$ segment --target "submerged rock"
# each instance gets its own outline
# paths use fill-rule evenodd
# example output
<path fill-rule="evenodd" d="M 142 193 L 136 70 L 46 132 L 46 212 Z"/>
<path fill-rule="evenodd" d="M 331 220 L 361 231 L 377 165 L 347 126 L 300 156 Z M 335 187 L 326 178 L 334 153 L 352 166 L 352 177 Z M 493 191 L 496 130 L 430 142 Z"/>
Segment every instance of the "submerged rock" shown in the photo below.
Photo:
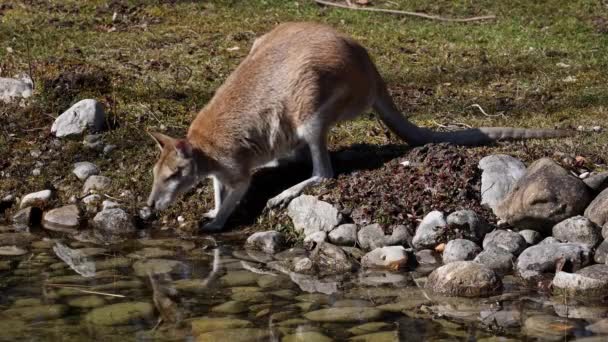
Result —
<path fill-rule="evenodd" d="M 375 308 L 365 307 L 340 307 L 338 308 L 331 308 L 308 312 L 304 314 L 304 317 L 309 320 L 316 322 L 334 322 L 338 323 L 347 322 L 354 322 L 375 320 L 381 318 L 383 314 L 382 311 Z"/>
<path fill-rule="evenodd" d="M 51 230 L 68 233 L 77 233 L 80 225 L 80 212 L 79 208 L 75 205 L 68 205 L 62 207 L 51 210 L 45 213 L 43 219 L 42 224 L 44 228 Z"/>
<path fill-rule="evenodd" d="M 608 265 L 604 264 L 596 264 L 581 269 L 574 273 L 558 272 L 555 276 L 552 283 L 554 292 L 561 294 L 565 294 L 571 297 L 589 296 L 596 297 L 603 297 L 608 290 Z"/>
<path fill-rule="evenodd" d="M 548 231 L 556 224 L 570 217 L 582 214 L 591 199 L 591 191 L 583 182 L 549 158 L 543 158 L 533 163 L 522 178 L 518 180 L 514 187 L 505 199 L 495 210 L 497 216 L 511 225 L 521 229 L 530 229 L 540 231 Z"/>
<path fill-rule="evenodd" d="M 176 260 L 162 259 L 148 259 L 135 262 L 132 266 L 136 276 L 143 277 L 148 277 L 149 274 L 153 275 L 160 274 L 177 274 L 187 272 L 189 268 L 188 265 Z"/>
<path fill-rule="evenodd" d="M 571 332 L 575 329 L 575 325 L 567 319 L 549 315 L 538 315 L 529 317 L 524 321 L 523 331 L 526 335 L 544 340 L 557 341 L 561 341 Z"/>
<path fill-rule="evenodd" d="M 56 304 L 54 305 L 43 305 L 20 307 L 13 308 L 3 311 L 2 314 L 5 317 L 17 318 L 22 320 L 29 321 L 51 320 L 63 317 L 67 313 L 68 309 L 67 305 Z"/>
<path fill-rule="evenodd" d="M 239 301 L 228 301 L 224 303 L 213 307 L 211 311 L 216 313 L 231 314 L 237 314 L 249 311 L 249 304 Z"/>
<path fill-rule="evenodd" d="M 585 245 L 590 248 L 594 248 L 602 239 L 600 227 L 596 226 L 592 221 L 585 217 L 581 216 L 575 216 L 559 223 L 553 227 L 553 236 L 558 240 L 562 242 L 579 243 Z"/>
<path fill-rule="evenodd" d="M 525 240 L 522 235 L 511 231 L 498 229 L 486 235 L 483 241 L 483 249 L 499 248 L 503 249 L 516 256 L 526 249 L 527 245 Z"/>
<path fill-rule="evenodd" d="M 319 332 L 313 331 L 298 331 L 294 334 L 284 336 L 281 342 L 306 342 L 310 341 L 319 342 L 331 342 L 334 340 Z M 302 323 L 306 323 L 305 319 Z"/>
<path fill-rule="evenodd" d="M 65 137 L 75 135 L 79 135 L 83 133 L 88 129 L 94 131 L 102 131 L 105 125 L 105 113 L 102 104 L 93 99 L 86 99 L 78 102 L 71 107 L 66 111 L 56 118 L 51 128 L 51 132 L 57 137 Z"/>
<path fill-rule="evenodd" d="M 589 248 L 583 245 L 567 243 L 554 243 L 550 244 L 541 244 L 527 248 L 518 258 L 517 266 L 517 270 L 520 276 L 525 280 L 532 280 L 544 273 L 548 272 L 552 273 L 555 272 L 557 262 L 568 262 L 572 267 L 573 271 L 580 269 L 589 263 L 591 256 L 591 252 Z"/>
<path fill-rule="evenodd" d="M 266 253 L 270 254 L 274 254 L 280 251 L 285 248 L 285 238 L 283 234 L 279 232 L 275 231 L 266 231 L 264 232 L 258 232 L 251 235 L 246 241 L 245 245 L 249 248 L 257 249 L 261 250 Z"/>
<path fill-rule="evenodd" d="M 138 321 L 154 319 L 154 307 L 151 303 L 143 302 L 124 302 L 96 308 L 92 310 L 84 317 L 84 321 L 89 324 L 103 326 L 110 326 L 131 324 Z"/>
<path fill-rule="evenodd" d="M 341 274 L 353 271 L 356 267 L 356 266 L 352 259 L 345 253 L 343 249 L 329 243 L 323 242 L 318 244 L 311 254 L 310 258 L 319 275 Z"/>
<path fill-rule="evenodd" d="M 234 329 L 218 330 L 205 333 L 199 335 L 196 341 L 203 342 L 243 342 L 266 341 L 270 338 L 270 329 L 244 328 L 240 328 L 238 329 Z"/>
<path fill-rule="evenodd" d="M 318 231 L 322 231 L 329 232 L 340 223 L 340 215 L 337 209 L 330 204 L 326 202 L 318 200 L 316 197 L 308 195 L 302 195 L 291 201 L 288 206 L 288 216 L 292 219 L 296 232 L 302 233 L 307 236 Z"/>
<path fill-rule="evenodd" d="M 28 251 L 22 248 L 17 247 L 17 246 L 12 245 L 10 246 L 0 246 L 0 256 L 20 256 L 28 253 Z"/>
<path fill-rule="evenodd" d="M 585 217 L 589 218 L 592 222 L 601 227 L 608 222 L 608 189 L 605 189 L 592 201 L 586 209 L 584 213 Z"/>
<path fill-rule="evenodd" d="M 357 224 L 342 224 L 331 231 L 328 235 L 329 242 L 337 245 L 350 246 L 354 246 L 357 240 Z"/>
<path fill-rule="evenodd" d="M 52 190 L 43 190 L 33 193 L 29 193 L 23 197 L 20 203 L 20 208 L 30 207 L 37 207 L 43 209 L 47 206 L 52 196 Z"/>
<path fill-rule="evenodd" d="M 254 325 L 249 321 L 240 319 L 232 318 L 219 318 L 203 317 L 192 319 L 190 322 L 192 329 L 192 333 L 196 336 L 207 332 L 220 330 L 221 331 L 229 329 L 242 328 L 248 328 Z"/>
<path fill-rule="evenodd" d="M 450 241 L 446 244 L 445 249 L 443 253 L 443 263 L 446 264 L 457 261 L 471 260 L 475 258 L 475 256 L 481 252 L 481 248 L 476 244 L 470 240 L 462 239 L 456 239 Z"/>
<path fill-rule="evenodd" d="M 95 295 L 86 296 L 78 297 L 73 298 L 68 301 L 68 305 L 73 307 L 80 308 L 93 308 L 102 306 L 106 304 L 106 301 L 100 296 Z"/>
<path fill-rule="evenodd" d="M 498 204 L 502 202 L 518 180 L 525 174 L 526 167 L 521 161 L 511 156 L 498 154 L 487 156 L 480 160 L 478 167 L 483 171 L 481 177 L 481 204 L 489 207 L 494 210 Z"/>
<path fill-rule="evenodd" d="M 438 211 L 432 211 L 423 218 L 417 229 L 412 241 L 413 246 L 417 249 L 433 248 L 444 239 L 445 229 L 447 223 L 442 212 Z"/>
<path fill-rule="evenodd" d="M 428 278 L 425 287 L 437 293 L 448 296 L 471 297 L 487 297 L 499 293 L 502 288 L 502 282 L 495 272 L 483 265 L 472 261 L 456 261 L 438 268 L 431 273 Z"/>
<path fill-rule="evenodd" d="M 377 248 L 363 256 L 361 260 L 361 266 L 368 268 L 384 268 L 393 270 L 397 270 L 406 267 L 408 262 L 408 254 L 406 250 L 403 246 L 389 246 L 385 247 Z"/>

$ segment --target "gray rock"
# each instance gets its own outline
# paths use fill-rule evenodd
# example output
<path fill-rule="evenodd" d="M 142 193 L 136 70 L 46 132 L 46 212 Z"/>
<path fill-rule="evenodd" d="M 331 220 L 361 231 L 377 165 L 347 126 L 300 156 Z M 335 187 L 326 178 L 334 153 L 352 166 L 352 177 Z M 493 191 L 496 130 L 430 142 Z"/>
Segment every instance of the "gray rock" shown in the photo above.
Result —
<path fill-rule="evenodd" d="M 325 242 L 327 238 L 327 233 L 324 231 L 320 231 L 313 233 L 305 237 L 303 243 L 306 250 L 313 250 L 316 246 L 318 243 Z"/>
<path fill-rule="evenodd" d="M 319 275 L 323 276 L 324 275 L 341 274 L 350 272 L 354 270 L 356 266 L 352 259 L 339 247 L 326 242 L 318 243 L 316 247 L 312 252 L 310 258 L 315 266 Z"/>
<path fill-rule="evenodd" d="M 495 210 L 497 216 L 512 226 L 522 229 L 530 229 L 542 232 L 548 232 L 556 224 L 570 217 L 582 214 L 591 199 L 591 190 L 578 178 L 548 158 L 543 158 L 533 163 L 522 178 L 518 180 L 512 190 L 505 199 Z"/>
<path fill-rule="evenodd" d="M 608 222 L 608 189 L 605 189 L 591 202 L 584 212 L 584 216 L 588 218 L 597 225 L 601 227 Z"/>
<path fill-rule="evenodd" d="M 599 193 L 608 188 L 608 172 L 603 172 L 591 176 L 583 180 L 586 185 L 590 188 L 596 193 Z"/>
<path fill-rule="evenodd" d="M 82 201 L 84 204 L 87 212 L 92 213 L 97 213 L 99 205 L 102 201 L 102 199 L 100 195 L 96 194 L 92 194 L 83 198 Z"/>
<path fill-rule="evenodd" d="M 137 261 L 132 265 L 135 275 L 139 277 L 144 277 L 148 278 L 149 274 L 155 275 L 160 274 L 182 274 L 188 271 L 188 265 L 176 260 L 164 259 L 146 259 Z"/>
<path fill-rule="evenodd" d="M 83 186 L 83 194 L 88 194 L 92 191 L 104 191 L 108 189 L 111 185 L 111 181 L 108 177 L 96 175 L 91 175 L 93 176 L 88 177 Z"/>
<path fill-rule="evenodd" d="M 138 213 L 140 218 L 143 220 L 149 220 L 152 216 L 152 211 L 150 207 L 146 206 L 145 206 L 141 208 Z"/>
<path fill-rule="evenodd" d="M 114 208 L 110 209 L 104 210 L 96 214 L 93 221 L 95 228 L 105 233 L 118 234 L 116 235 L 132 233 L 136 230 L 130 215 L 123 210 L 119 208 Z"/>
<path fill-rule="evenodd" d="M 591 258 L 591 252 L 589 248 L 583 245 L 568 243 L 555 243 L 551 244 L 541 244 L 527 248 L 526 250 L 522 252 L 518 259 L 517 266 L 517 270 L 520 276 L 525 280 L 533 280 L 545 273 L 555 273 L 557 262 L 568 262 L 572 265 L 573 271 L 580 269 L 588 264 Z"/>
<path fill-rule="evenodd" d="M 445 233 L 445 230 L 447 223 L 442 212 L 438 211 L 432 211 L 423 218 L 417 229 L 412 241 L 413 247 L 417 249 L 433 248 L 440 243 Z"/>
<path fill-rule="evenodd" d="M 594 261 L 599 264 L 607 264 L 608 262 L 608 240 L 604 240 L 597 248 L 595 251 L 594 256 Z"/>
<path fill-rule="evenodd" d="M 481 204 L 485 205 L 494 210 L 498 204 L 502 202 L 514 185 L 525 173 L 526 168 L 524 164 L 517 159 L 507 155 L 490 155 L 480 160 L 478 167 L 483 170 L 481 178 L 481 195 L 482 199 Z"/>
<path fill-rule="evenodd" d="M 543 245 L 559 243 L 561 242 L 555 238 L 551 236 L 547 237 L 538 243 L 538 245 Z"/>
<path fill-rule="evenodd" d="M 0 233 L 0 245 L 15 245 L 21 247 L 27 246 L 31 244 L 31 242 L 37 239 L 35 235 L 27 233 Z"/>
<path fill-rule="evenodd" d="M 41 221 L 42 212 L 39 208 L 31 207 L 27 207 L 18 211 L 14 214 L 12 219 L 14 223 L 28 226 L 37 224 Z"/>
<path fill-rule="evenodd" d="M 501 248 L 491 248 L 481 252 L 481 253 L 477 255 L 474 261 L 484 265 L 489 268 L 495 271 L 497 274 L 502 275 L 508 274 L 512 272 L 515 260 L 515 256 L 509 252 Z"/>
<path fill-rule="evenodd" d="M 434 250 L 429 249 L 426 249 L 418 251 L 415 254 L 416 260 L 419 264 L 426 265 L 433 265 L 437 264 L 441 262 L 441 259 Z"/>
<path fill-rule="evenodd" d="M 608 334 L 608 318 L 604 318 L 586 327 L 586 330 L 590 331 L 596 334 Z"/>
<path fill-rule="evenodd" d="M 582 296 L 589 297 L 603 297 L 608 289 L 608 265 L 602 264 L 596 264 L 581 269 L 574 273 L 558 272 L 555 276 L 552 283 L 553 293 L 564 294 L 568 296 L 577 298 Z"/>
<path fill-rule="evenodd" d="M 522 235 L 512 231 L 506 230 L 498 229 L 486 235 L 483 241 L 483 249 L 489 249 L 493 247 L 501 248 L 507 251 L 516 256 L 520 254 L 527 246 L 526 242 Z"/>
<path fill-rule="evenodd" d="M 521 312 L 516 310 L 503 310 L 497 311 L 489 310 L 480 312 L 481 320 L 482 324 L 491 327 L 499 327 L 504 329 L 508 329 L 517 328 L 521 326 Z"/>
<path fill-rule="evenodd" d="M 536 315 L 528 317 L 524 322 L 523 331 L 529 337 L 545 341 L 560 341 L 564 340 L 564 336 L 568 336 L 576 327 L 572 322 L 567 319 L 551 315 L 541 314 L 543 315 Z M 560 327 L 557 330 L 556 327 Z"/>
<path fill-rule="evenodd" d="M 472 261 L 457 261 L 442 266 L 434 270 L 428 277 L 425 287 L 434 292 L 448 296 L 469 297 L 484 297 L 494 295 L 500 292 L 502 288 L 502 282 L 495 272 L 483 265 Z"/>
<path fill-rule="evenodd" d="M 195 336 L 207 332 L 220 330 L 221 331 L 228 329 L 243 328 L 251 327 L 254 325 L 252 323 L 246 320 L 231 318 L 219 318 L 203 317 L 201 318 L 192 319 L 190 322 L 192 329 L 192 331 Z"/>
<path fill-rule="evenodd" d="M 108 200 L 104 200 L 102 203 L 102 210 L 106 210 L 116 208 L 120 208 L 120 204 L 114 201 Z"/>
<path fill-rule="evenodd" d="M 363 256 L 361 260 L 361 265 L 366 268 L 382 268 L 394 270 L 398 270 L 407 266 L 408 258 L 408 254 L 406 250 L 403 246 L 388 246 L 377 248 Z"/>
<path fill-rule="evenodd" d="M 0 246 L 0 256 L 20 256 L 28 253 L 28 251 L 22 248 L 18 247 L 14 245 L 9 245 L 11 246 Z"/>
<path fill-rule="evenodd" d="M 234 329 L 225 329 L 212 331 L 198 335 L 197 341 L 214 342 L 225 342 L 223 341 L 240 342 L 267 341 L 271 340 L 271 331 L 268 329 L 246 328 L 238 328 Z"/>
<path fill-rule="evenodd" d="M 90 176 L 94 175 L 98 175 L 100 171 L 99 171 L 98 167 L 94 164 L 89 162 L 78 162 L 74 164 L 73 171 L 72 171 L 76 176 L 80 180 L 84 181 Z"/>
<path fill-rule="evenodd" d="M 88 148 L 91 149 L 98 151 L 102 151 L 104 147 L 101 134 L 93 134 L 89 135 L 86 135 L 83 140 L 83 145 Z"/>
<path fill-rule="evenodd" d="M 330 204 L 326 202 L 318 200 L 315 196 L 303 195 L 292 200 L 288 206 L 288 216 L 292 219 L 296 232 L 302 233 L 306 236 L 318 231 L 323 231 L 328 232 L 338 225 L 341 218 L 337 209 Z"/>
<path fill-rule="evenodd" d="M 28 194 L 23 197 L 20 204 L 20 208 L 24 208 L 30 206 L 41 208 L 45 208 L 50 200 L 52 196 L 52 190 L 43 190 L 38 192 Z"/>
<path fill-rule="evenodd" d="M 26 321 L 43 321 L 54 320 L 63 317 L 68 311 L 68 306 L 59 304 L 55 304 L 53 305 L 43 305 L 20 307 L 13 308 L 3 311 L 2 314 L 5 317 L 9 317 L 19 319 Z"/>
<path fill-rule="evenodd" d="M 599 244 L 602 239 L 601 233 L 601 229 L 587 218 L 582 216 L 575 216 L 559 223 L 553 227 L 553 236 L 558 240 L 562 242 L 578 243 L 583 244 L 591 248 L 593 248 Z"/>
<path fill-rule="evenodd" d="M 470 240 L 462 239 L 456 239 L 448 242 L 445 247 L 442 258 L 444 264 L 459 261 L 472 260 L 481 252 L 481 248 L 476 244 Z"/>
<path fill-rule="evenodd" d="M 357 240 L 357 224 L 342 224 L 331 231 L 328 236 L 328 240 L 332 243 L 338 245 L 350 246 L 354 246 Z"/>
<path fill-rule="evenodd" d="M 33 84 L 31 79 L 22 79 L 0 78 L 0 101 L 6 103 L 16 100 L 28 98 L 32 96 L 33 90 Z"/>
<path fill-rule="evenodd" d="M 542 240 L 542 235 L 536 231 L 527 229 L 519 231 L 519 233 L 524 239 L 528 245 L 534 245 L 538 243 Z"/>
<path fill-rule="evenodd" d="M 608 237 L 608 222 L 604 224 L 602 228 L 602 237 L 605 239 L 607 239 Z"/>
<path fill-rule="evenodd" d="M 87 129 L 95 131 L 100 131 L 104 128 L 105 122 L 105 113 L 102 104 L 93 99 L 86 99 L 78 102 L 71 107 L 66 111 L 56 118 L 51 128 L 51 132 L 57 137 L 65 137 L 73 135 L 79 135 L 85 132 Z"/>
<path fill-rule="evenodd" d="M 111 144 L 109 144 L 103 147 L 103 154 L 107 155 L 108 154 L 115 150 L 117 147 L 118 146 Z"/>
<path fill-rule="evenodd" d="M 245 245 L 249 248 L 262 250 L 266 253 L 270 254 L 274 254 L 280 251 L 285 248 L 285 237 L 282 233 L 275 231 L 266 231 L 264 232 L 258 232 L 251 235 L 246 241 Z"/>
<path fill-rule="evenodd" d="M 446 219 L 447 224 L 449 225 L 451 230 L 456 229 L 460 230 L 462 232 L 462 236 L 467 239 L 476 242 L 481 242 L 483 238 L 488 231 L 488 224 L 473 211 L 471 210 L 459 210 L 448 215 Z"/>
<path fill-rule="evenodd" d="M 382 311 L 375 308 L 363 307 L 342 307 L 338 308 L 331 308 L 308 312 L 304 314 L 304 317 L 309 320 L 315 322 L 332 322 L 336 323 L 350 322 L 369 321 L 381 318 L 383 314 Z"/>
<path fill-rule="evenodd" d="M 81 216 L 79 208 L 75 205 L 69 205 L 51 210 L 45 213 L 42 222 L 43 227 L 50 230 L 68 233 L 77 233 L 80 225 Z"/>
<path fill-rule="evenodd" d="M 298 273 L 307 274 L 312 272 L 314 267 L 313 261 L 310 259 L 306 257 L 302 258 L 300 258 L 296 260 L 294 260 L 294 264 L 293 268 L 294 272 Z"/>
<path fill-rule="evenodd" d="M 393 227 L 392 235 L 385 235 L 382 227 L 378 224 L 373 224 L 361 228 L 357 234 L 357 239 L 361 248 L 366 249 L 373 249 L 385 246 L 396 245 L 401 245 L 407 242 L 407 227 L 400 225 Z"/>
<path fill-rule="evenodd" d="M 96 326 L 115 326 L 135 323 L 138 321 L 147 320 L 151 321 L 154 317 L 154 307 L 151 303 L 143 302 L 125 302 L 99 307 L 92 310 L 84 317 L 84 322 Z"/>

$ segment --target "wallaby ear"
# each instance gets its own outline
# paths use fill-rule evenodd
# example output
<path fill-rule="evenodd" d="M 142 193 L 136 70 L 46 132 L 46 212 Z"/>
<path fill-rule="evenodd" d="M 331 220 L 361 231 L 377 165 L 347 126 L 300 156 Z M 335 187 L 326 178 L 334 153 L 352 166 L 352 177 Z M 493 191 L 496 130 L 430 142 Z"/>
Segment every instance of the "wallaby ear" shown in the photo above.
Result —
<path fill-rule="evenodd" d="M 185 139 L 180 139 L 175 142 L 175 148 L 177 155 L 181 157 L 182 158 L 190 158 L 192 155 L 192 145 Z"/>
<path fill-rule="evenodd" d="M 174 140 L 174 139 L 164 134 L 156 132 L 148 132 L 148 133 L 155 141 L 160 150 L 163 150 L 164 147 L 171 144 Z"/>

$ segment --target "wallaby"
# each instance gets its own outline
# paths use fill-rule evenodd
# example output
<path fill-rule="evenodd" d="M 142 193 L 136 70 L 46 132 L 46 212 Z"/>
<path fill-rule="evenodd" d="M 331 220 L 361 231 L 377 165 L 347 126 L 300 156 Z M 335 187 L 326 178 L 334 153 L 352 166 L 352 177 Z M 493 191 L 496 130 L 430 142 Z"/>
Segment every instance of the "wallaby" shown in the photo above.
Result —
<path fill-rule="evenodd" d="M 293 186 L 268 201 L 268 207 L 283 206 L 309 186 L 333 175 L 326 139 L 330 128 L 340 121 L 352 119 L 372 107 L 389 129 L 410 145 L 419 145 L 436 142 L 449 142 L 461 145 L 478 145 L 506 139 L 549 138 L 567 136 L 568 132 L 550 129 L 481 128 L 450 132 L 434 132 L 410 123 L 395 106 L 383 80 L 365 48 L 352 39 L 325 25 L 314 23 L 284 23 L 257 39 L 248 55 L 228 78 L 193 121 L 185 139 L 175 139 L 159 133 L 151 133 L 161 150 L 160 158 L 153 168 L 154 182 L 147 204 L 158 210 L 166 209 L 178 196 L 195 186 L 204 177 L 213 177 L 215 208 L 202 216 L 213 219 L 202 228 L 211 231 L 221 230 L 248 188 L 254 170 L 304 146 L 309 149 L 313 167 L 312 177 Z"/>

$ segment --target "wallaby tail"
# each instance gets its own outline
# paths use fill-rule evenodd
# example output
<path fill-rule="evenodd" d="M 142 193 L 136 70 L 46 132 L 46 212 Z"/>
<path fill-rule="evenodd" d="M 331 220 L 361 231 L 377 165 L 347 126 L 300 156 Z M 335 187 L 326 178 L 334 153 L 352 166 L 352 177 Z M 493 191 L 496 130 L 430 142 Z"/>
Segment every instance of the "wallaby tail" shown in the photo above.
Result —
<path fill-rule="evenodd" d="M 388 127 L 393 132 L 410 145 L 422 145 L 428 143 L 450 142 L 454 144 L 472 146 L 489 144 L 496 141 L 505 140 L 541 139 L 556 138 L 572 136 L 573 132 L 564 130 L 544 129 L 533 129 L 502 127 L 485 127 L 468 129 L 450 132 L 435 132 L 425 128 L 419 127 L 410 122 L 398 111 L 385 87 L 383 85 L 373 106 L 380 118 Z"/>

